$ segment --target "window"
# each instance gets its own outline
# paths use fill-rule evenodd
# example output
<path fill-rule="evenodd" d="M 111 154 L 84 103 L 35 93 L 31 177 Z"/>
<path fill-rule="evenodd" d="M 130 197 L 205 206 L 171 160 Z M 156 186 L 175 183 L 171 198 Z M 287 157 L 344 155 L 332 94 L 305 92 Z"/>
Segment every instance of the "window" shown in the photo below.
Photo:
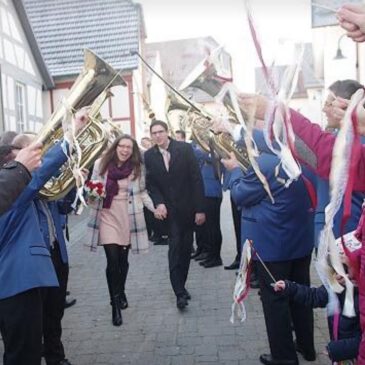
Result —
<path fill-rule="evenodd" d="M 21 83 L 17 82 L 16 81 L 15 89 L 15 93 L 16 93 L 15 97 L 16 119 L 17 131 L 20 132 L 24 132 L 26 125 L 26 119 L 25 98 L 25 85 Z"/>

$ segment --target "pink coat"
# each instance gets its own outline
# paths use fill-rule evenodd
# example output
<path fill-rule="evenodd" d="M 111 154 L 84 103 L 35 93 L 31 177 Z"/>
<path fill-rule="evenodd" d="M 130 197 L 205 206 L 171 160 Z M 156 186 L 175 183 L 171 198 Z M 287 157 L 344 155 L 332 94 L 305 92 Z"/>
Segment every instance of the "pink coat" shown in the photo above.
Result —
<path fill-rule="evenodd" d="M 320 177 L 328 179 L 330 171 L 333 147 L 335 142 L 335 136 L 330 133 L 322 131 L 319 126 L 312 123 L 299 113 L 291 110 L 291 120 L 296 139 L 295 144 L 299 160 L 317 173 Z M 365 333 L 365 210 L 363 210 L 358 229 L 363 244 L 361 249 L 360 258 L 359 291 L 360 322 L 363 334 Z M 365 147 L 363 144 L 359 151 L 356 175 L 353 190 L 365 192 Z M 365 335 L 363 335 L 359 350 L 358 365 L 365 365 Z"/>

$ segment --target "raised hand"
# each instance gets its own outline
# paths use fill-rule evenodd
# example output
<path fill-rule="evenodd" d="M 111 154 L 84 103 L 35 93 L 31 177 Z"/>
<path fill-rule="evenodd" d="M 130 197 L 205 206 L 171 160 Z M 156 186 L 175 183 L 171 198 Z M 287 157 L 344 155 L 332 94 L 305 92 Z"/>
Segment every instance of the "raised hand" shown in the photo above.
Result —
<path fill-rule="evenodd" d="M 17 161 L 24 165 L 28 170 L 30 172 L 31 172 L 37 168 L 40 167 L 41 163 L 42 149 L 42 144 L 40 143 L 35 143 L 37 144 L 32 144 L 27 147 L 20 150 L 17 155 L 15 159 Z"/>
<path fill-rule="evenodd" d="M 238 161 L 236 157 L 233 152 L 230 152 L 229 154 L 229 158 L 221 159 L 221 161 L 225 168 L 229 171 L 230 171 L 238 167 L 239 167 Z"/>
<path fill-rule="evenodd" d="M 273 286 L 273 288 L 275 292 L 279 292 L 285 290 L 286 287 L 285 282 L 286 281 L 281 280 L 279 281 L 277 281 Z"/>
<path fill-rule="evenodd" d="M 337 12 L 337 17 L 339 21 L 340 26 L 347 32 L 347 36 L 351 38 L 355 42 L 365 42 L 365 4 L 355 4 L 349 3 L 343 5 Z"/>
<path fill-rule="evenodd" d="M 89 114 L 88 116 L 89 110 L 89 108 L 88 107 L 84 107 L 76 112 L 74 116 L 75 130 L 76 133 L 82 129 L 87 123 L 89 119 Z"/>
<path fill-rule="evenodd" d="M 240 93 L 238 96 L 238 101 L 241 108 L 246 111 L 247 114 L 250 115 L 254 112 L 254 115 L 257 119 L 264 120 L 267 109 L 269 105 L 269 102 L 267 98 L 261 95 L 254 94 Z"/>

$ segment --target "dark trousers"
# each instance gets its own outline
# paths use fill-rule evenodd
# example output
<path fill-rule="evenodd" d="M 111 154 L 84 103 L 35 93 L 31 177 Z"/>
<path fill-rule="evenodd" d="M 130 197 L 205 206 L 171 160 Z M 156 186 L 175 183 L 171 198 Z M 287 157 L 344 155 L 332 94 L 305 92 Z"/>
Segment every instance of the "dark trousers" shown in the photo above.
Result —
<path fill-rule="evenodd" d="M 35 288 L 8 298 L 0 300 L 0 330 L 4 344 L 4 348 L 3 365 L 41 365 L 42 343 L 42 315 L 43 301 L 41 288 Z"/>
<path fill-rule="evenodd" d="M 155 236 L 159 238 L 168 236 L 168 228 L 167 224 L 165 220 L 159 220 L 155 218 L 154 217 L 153 225 L 153 229 Z"/>
<path fill-rule="evenodd" d="M 185 290 L 185 285 L 188 274 L 190 262 L 190 257 L 193 239 L 193 226 L 182 225 L 172 219 L 168 220 L 169 233 L 169 246 L 168 255 L 170 279 L 175 295 L 179 296 L 183 294 Z"/>
<path fill-rule="evenodd" d="M 205 222 L 204 224 L 199 226 L 195 224 L 194 227 L 195 237 L 195 241 L 197 246 L 197 250 L 200 252 L 207 252 L 208 250 L 207 243 L 206 245 L 205 238 Z"/>
<path fill-rule="evenodd" d="M 103 246 L 106 255 L 107 263 L 106 274 L 109 292 L 111 301 L 115 297 L 125 293 L 125 285 L 129 269 L 128 255 L 130 246 L 123 246 L 116 244 L 107 244 Z"/>
<path fill-rule="evenodd" d="M 233 217 L 234 228 L 236 240 L 236 256 L 235 260 L 240 262 L 241 256 L 242 245 L 241 240 L 241 210 L 238 210 L 238 208 L 231 197 L 230 196 L 231 203 L 232 219 Z"/>
<path fill-rule="evenodd" d="M 298 344 L 305 352 L 314 351 L 313 326 L 313 310 L 302 305 L 292 302 L 287 296 L 280 292 L 275 292 L 270 284 L 273 282 L 261 263 L 257 262 L 261 294 L 266 327 L 270 346 L 271 354 L 274 359 L 289 360 L 297 359 L 296 352 L 293 341 L 291 324 L 293 324 L 297 342 Z M 290 280 L 305 285 L 310 285 L 310 269 L 311 255 L 306 257 L 287 261 L 275 262 L 265 262 L 268 269 L 276 280 Z"/>
<path fill-rule="evenodd" d="M 43 323 L 44 358 L 45 357 L 47 365 L 57 364 L 66 357 L 61 339 L 62 333 L 62 327 L 61 322 L 64 314 L 64 310 L 67 286 L 69 270 L 69 266 L 68 263 L 63 263 L 61 257 L 58 243 L 55 241 L 54 246 L 51 250 L 51 257 L 57 276 L 59 283 L 59 287 L 44 288 Z"/>
<path fill-rule="evenodd" d="M 143 209 L 147 232 L 148 233 L 148 237 L 151 237 L 153 232 L 153 228 L 154 220 L 155 218 L 153 214 L 150 210 L 145 207 Z"/>
<path fill-rule="evenodd" d="M 212 259 L 220 259 L 220 255 L 222 243 L 222 236 L 220 224 L 220 209 L 222 201 L 222 198 L 206 197 L 205 200 L 205 207 L 206 221 L 203 227 L 204 231 L 204 241 L 207 247 L 207 251 Z"/>

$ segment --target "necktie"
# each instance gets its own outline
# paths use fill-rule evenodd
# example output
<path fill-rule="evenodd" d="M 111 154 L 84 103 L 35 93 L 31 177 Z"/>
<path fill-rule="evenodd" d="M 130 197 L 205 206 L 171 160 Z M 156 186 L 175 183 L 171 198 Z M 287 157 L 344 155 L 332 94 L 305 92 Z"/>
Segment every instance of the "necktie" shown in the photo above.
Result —
<path fill-rule="evenodd" d="M 169 171 L 170 155 L 170 153 L 166 150 L 161 150 L 165 166 L 166 170 Z"/>

